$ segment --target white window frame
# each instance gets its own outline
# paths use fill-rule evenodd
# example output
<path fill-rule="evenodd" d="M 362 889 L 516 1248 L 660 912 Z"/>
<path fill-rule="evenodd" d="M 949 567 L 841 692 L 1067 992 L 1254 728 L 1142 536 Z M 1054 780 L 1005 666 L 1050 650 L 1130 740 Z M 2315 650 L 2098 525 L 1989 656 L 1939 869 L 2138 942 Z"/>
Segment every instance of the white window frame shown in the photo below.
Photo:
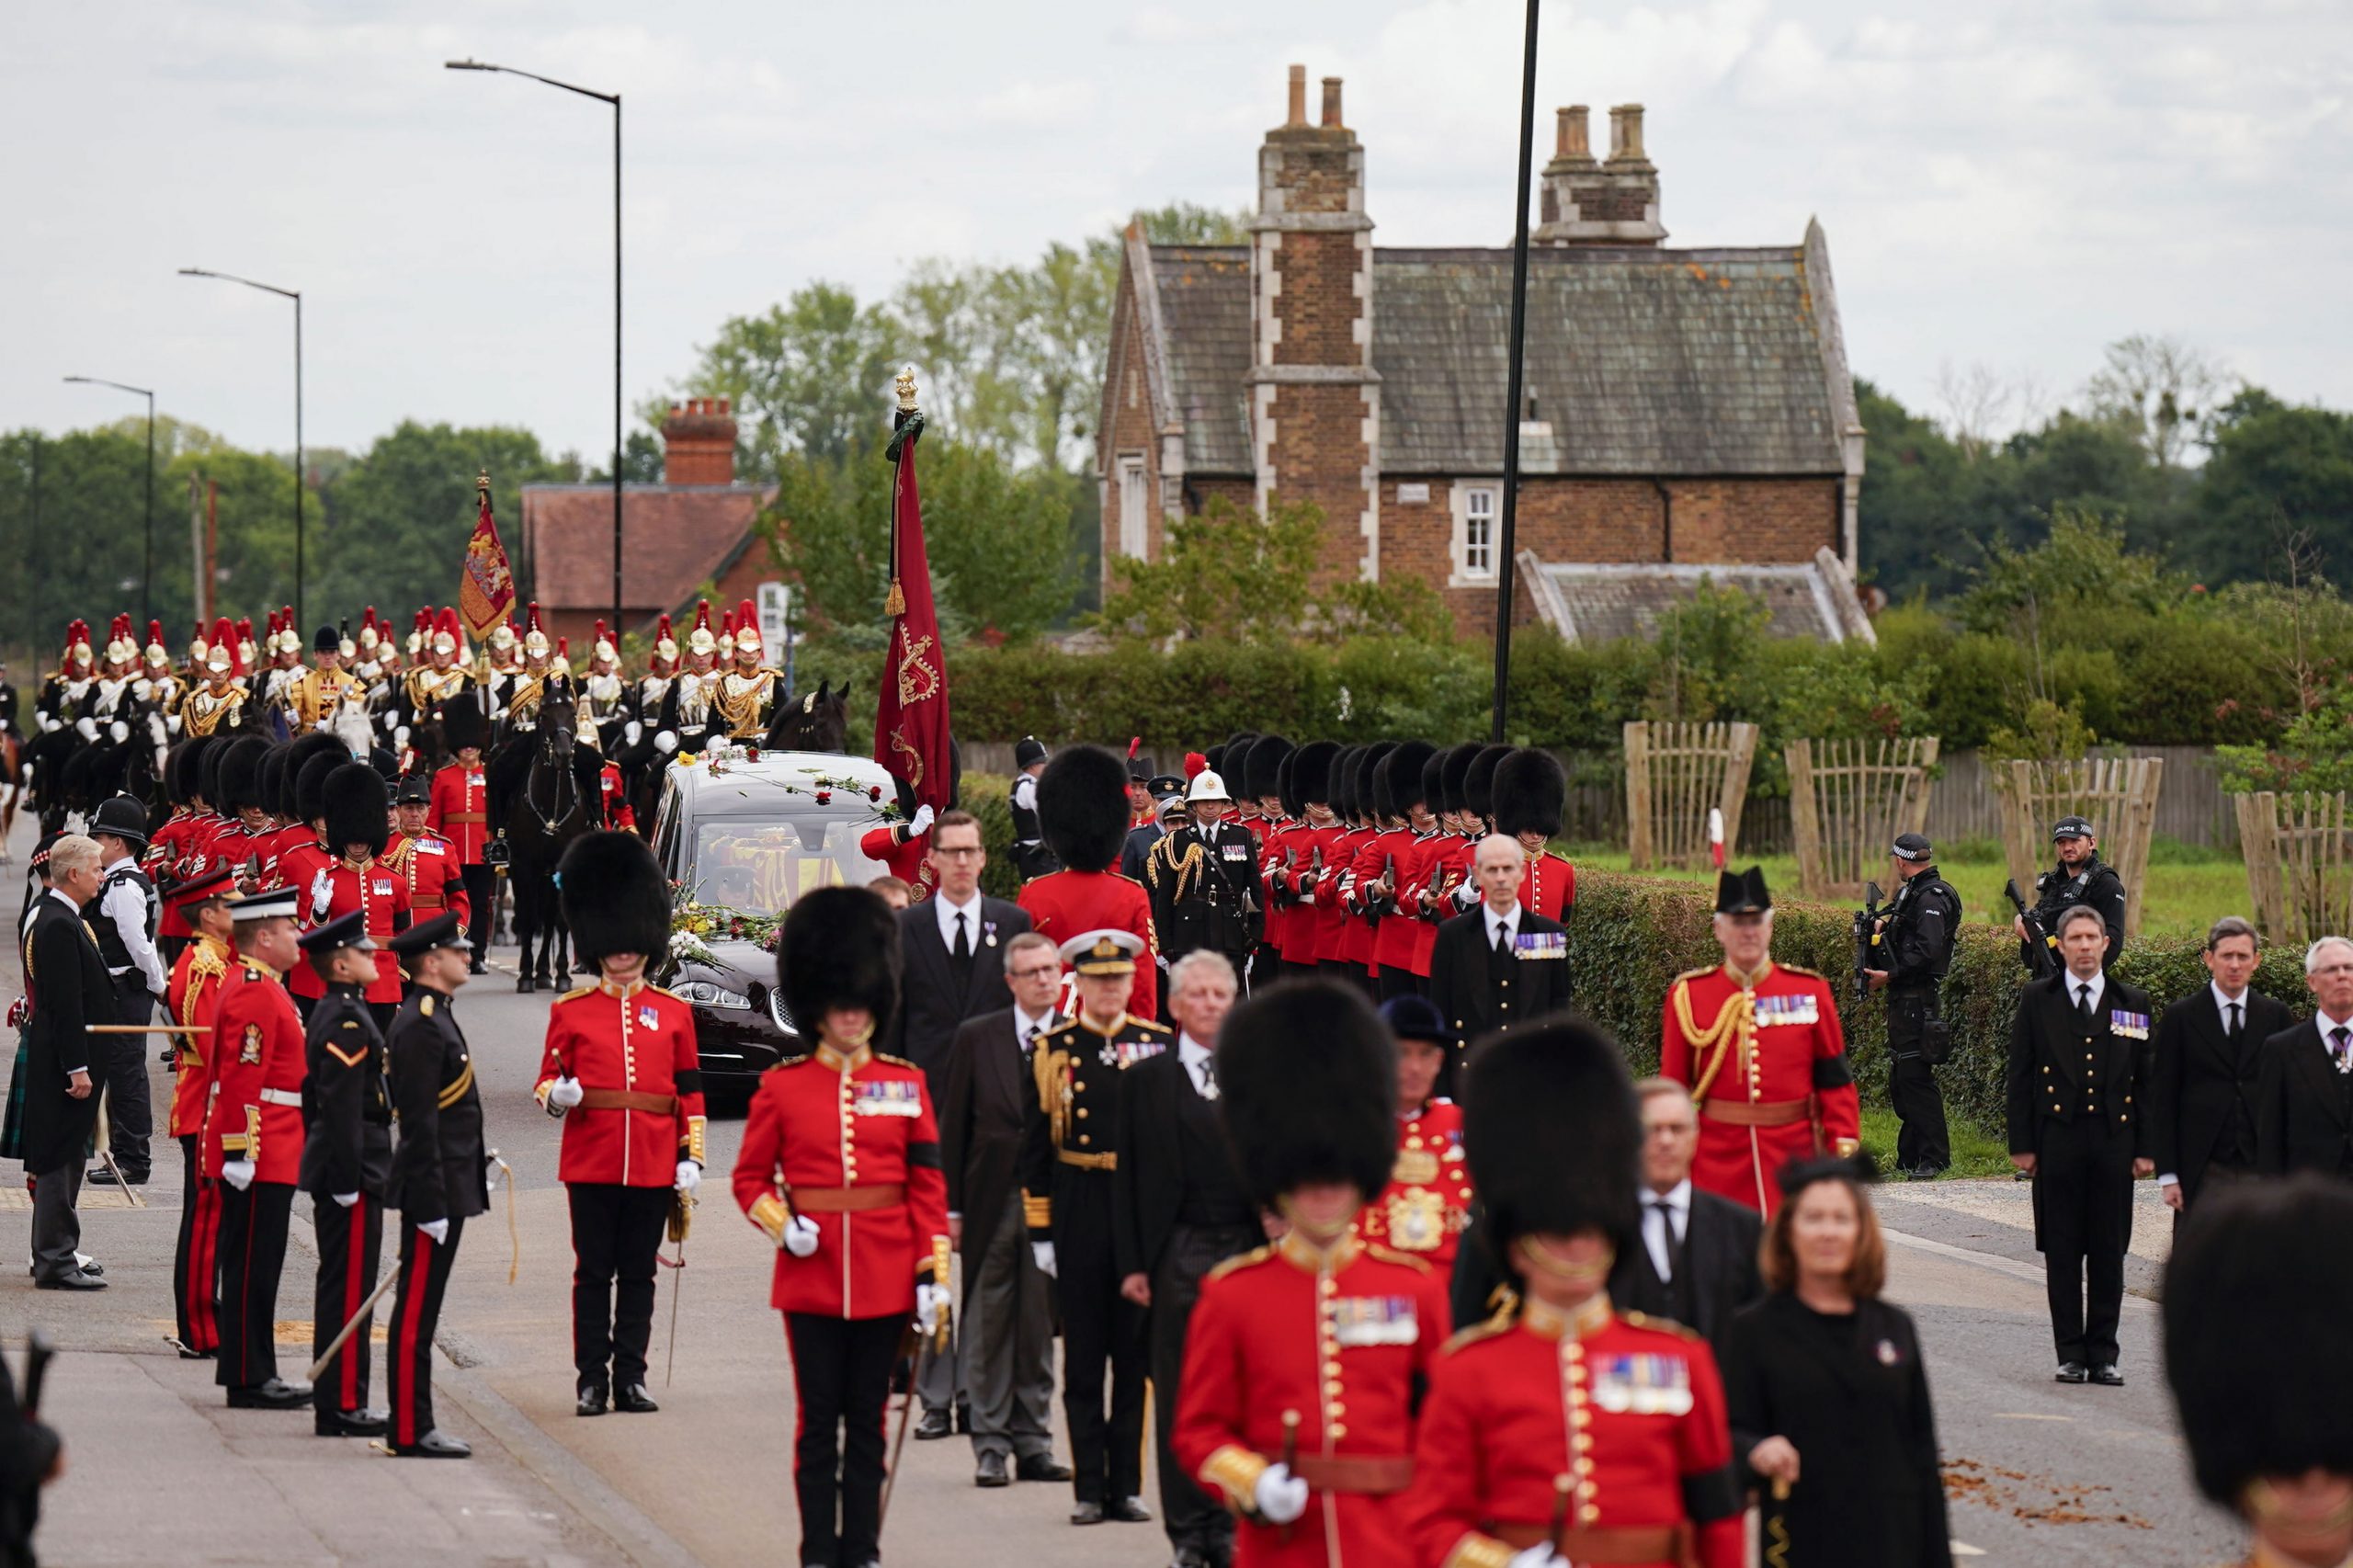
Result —
<path fill-rule="evenodd" d="M 1500 483 L 1453 484 L 1450 494 L 1452 517 L 1451 586 L 1493 584 L 1497 576 L 1495 555 L 1500 546 Z M 1473 504 L 1483 500 L 1484 506 L 1475 519 L 1484 524 L 1484 564 L 1474 565 L 1472 558 Z"/>
<path fill-rule="evenodd" d="M 1123 555 L 1136 559 L 1145 558 L 1149 541 L 1148 523 L 1150 500 L 1145 455 L 1138 452 L 1122 452 L 1116 458 L 1118 483 L 1120 550 Z"/>

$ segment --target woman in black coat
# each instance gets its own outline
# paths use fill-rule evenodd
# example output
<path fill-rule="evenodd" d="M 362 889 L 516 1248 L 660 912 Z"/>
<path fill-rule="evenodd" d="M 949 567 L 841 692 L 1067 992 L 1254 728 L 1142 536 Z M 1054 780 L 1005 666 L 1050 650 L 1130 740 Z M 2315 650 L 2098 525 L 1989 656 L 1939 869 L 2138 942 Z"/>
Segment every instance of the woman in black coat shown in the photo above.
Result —
<path fill-rule="evenodd" d="M 1906 1312 L 1879 1299 L 1885 1270 L 1884 1240 L 1856 1170 L 1843 1162 L 1817 1162 L 1784 1172 L 1785 1201 L 1768 1227 L 1759 1261 L 1768 1295 L 1734 1316 L 1725 1339 L 1722 1367 L 1735 1455 L 1768 1493 L 1760 1547 L 1776 1546 L 1776 1525 L 1787 1531 L 1787 1568 L 1951 1568 L 1947 1517 L 1930 1397 L 1915 1326 Z"/>

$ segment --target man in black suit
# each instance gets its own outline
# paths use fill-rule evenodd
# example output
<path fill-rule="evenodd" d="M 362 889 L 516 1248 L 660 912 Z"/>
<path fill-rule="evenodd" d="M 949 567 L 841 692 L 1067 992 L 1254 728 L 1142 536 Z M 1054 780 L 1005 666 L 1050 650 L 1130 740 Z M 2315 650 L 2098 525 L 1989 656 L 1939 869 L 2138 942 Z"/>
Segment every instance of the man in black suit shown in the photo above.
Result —
<path fill-rule="evenodd" d="M 2148 1106 L 2151 1148 L 2164 1199 L 2176 1212 L 2176 1226 L 2210 1179 L 2221 1181 L 2255 1175 L 2256 1157 L 2256 1102 L 2263 1042 L 2294 1024 L 2289 1006 L 2249 988 L 2259 960 L 2257 934 L 2247 921 L 2233 915 L 2217 921 L 2210 930 L 2202 958 L 2211 977 L 2210 985 L 2167 1007 L 2156 1029 Z"/>
<path fill-rule="evenodd" d="M 1176 1568 L 1225 1568 L 1234 1550 L 1233 1515 L 1197 1486 L 1170 1447 L 1188 1327 L 1202 1279 L 1220 1263 L 1262 1244 L 1265 1233 L 1237 1170 L 1220 1116 L 1213 1053 L 1220 1028 L 1238 993 L 1238 976 L 1222 954 L 1197 949 L 1169 971 L 1169 1008 L 1178 1028 L 1176 1047 L 1138 1062 L 1125 1074 L 1117 1119 L 1120 1158 L 1114 1176 L 1113 1253 L 1122 1298 L 1148 1310 L 1147 1330 L 1160 1492 Z"/>
<path fill-rule="evenodd" d="M 2047 1296 L 2059 1362 L 2056 1381 L 2121 1386 L 2117 1335 L 2132 1214 L 2132 1181 L 2154 1171 L 2148 1107 L 2152 1006 L 2143 991 L 2103 974 L 2109 935 L 2099 909 L 2078 903 L 2062 913 L 2057 930 L 2062 972 L 2026 986 L 2016 1008 L 2006 1075 L 2008 1142 L 2013 1163 L 2032 1176 L 2037 1245 L 2045 1256 Z"/>
<path fill-rule="evenodd" d="M 1430 994 L 1451 1030 L 1455 1064 L 1468 1044 L 1488 1034 L 1524 1026 L 1569 1006 L 1570 992 L 1564 929 L 1560 923 L 1521 907 L 1518 896 L 1525 873 L 1526 851 L 1515 838 L 1490 834 L 1474 849 L 1474 873 L 1483 897 L 1479 907 L 1444 922 L 1437 935 L 1431 959 Z"/>
<path fill-rule="evenodd" d="M 1004 944 L 1004 966 L 1013 1006 L 974 1017 L 961 1027 L 950 1048 L 938 1114 L 951 1239 L 964 1256 L 960 1375 L 971 1406 L 968 1425 L 976 1461 L 975 1483 L 985 1488 L 1008 1485 L 1007 1459 L 1020 1480 L 1067 1481 L 1073 1472 L 1051 1457 L 1051 1408 L 1054 1387 L 1051 1286 L 1031 1255 L 1017 1175 L 1027 1108 L 1036 1098 L 1032 1055 L 1037 1039 L 1054 1026 L 1063 965 L 1051 939 L 1025 930 Z"/>
<path fill-rule="evenodd" d="M 2268 1176 L 2305 1170 L 2353 1179 L 2353 939 L 2328 935 L 2315 941 L 2306 954 L 2307 983 L 2316 1004 L 2315 1017 L 2267 1039 L 2262 1050 L 2255 1100 L 2257 1171 Z"/>
<path fill-rule="evenodd" d="M 938 883 L 934 897 L 913 904 L 897 915 L 904 960 L 904 1004 L 893 1021 L 889 1050 L 924 1070 L 934 1106 L 942 1102 L 952 1040 L 966 1021 L 1013 1004 L 1005 978 L 1005 942 L 1031 928 L 1029 915 L 1015 904 L 982 895 L 978 884 L 986 861 L 980 822 L 968 812 L 951 809 L 933 823 L 926 858 Z M 918 1359 L 917 1388 L 925 1410 L 915 1434 L 919 1440 L 944 1438 L 952 1434 L 951 1409 L 963 1410 L 954 1355 L 936 1353 L 927 1335 Z"/>
<path fill-rule="evenodd" d="M 1142 884 L 1146 880 L 1146 863 L 1154 846 L 1183 822 L 1185 816 L 1184 780 L 1170 776 L 1152 779 L 1149 786 L 1155 802 L 1154 818 L 1131 828 L 1123 842 L 1120 858 L 1120 873 Z"/>
<path fill-rule="evenodd" d="M 1688 1177 L 1698 1146 L 1698 1115 L 1685 1085 L 1654 1076 L 1636 1083 L 1643 1136 L 1641 1245 L 1620 1252 L 1608 1286 L 1613 1304 L 1674 1321 L 1694 1331 L 1719 1350 L 1733 1313 L 1764 1295 L 1757 1260 L 1763 1223 L 1757 1211 L 1695 1187 Z"/>
<path fill-rule="evenodd" d="M 30 1014 L 27 1021 L 21 1157 L 35 1187 L 31 1232 L 34 1279 L 44 1290 L 100 1290 L 106 1282 L 84 1268 L 77 1255 L 79 1227 L 74 1207 L 85 1173 L 85 1149 L 94 1129 L 98 1105 L 91 1069 L 104 1038 L 87 1035 L 85 1025 L 115 1021 L 114 990 L 101 955 L 81 915 L 96 895 L 102 877 L 99 846 L 88 836 L 66 834 L 49 846 L 48 890 L 37 901 L 22 944 Z"/>

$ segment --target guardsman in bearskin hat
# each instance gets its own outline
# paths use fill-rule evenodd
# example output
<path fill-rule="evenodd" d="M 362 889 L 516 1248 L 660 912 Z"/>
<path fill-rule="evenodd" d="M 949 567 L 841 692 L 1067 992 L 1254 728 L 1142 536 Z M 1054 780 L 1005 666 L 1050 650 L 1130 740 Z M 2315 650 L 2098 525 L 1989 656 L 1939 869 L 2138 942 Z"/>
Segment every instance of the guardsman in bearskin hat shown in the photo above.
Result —
<path fill-rule="evenodd" d="M 298 890 L 282 888 L 246 896 L 231 904 L 237 957 L 223 983 L 212 1021 L 214 1095 L 207 1124 L 204 1176 L 221 1186 L 218 1256 L 235 1264 L 222 1269 L 216 1379 L 231 1408 L 292 1409 L 311 1403 L 311 1385 L 279 1379 L 275 1345 L 276 1309 L 294 1193 L 304 1150 L 305 1031 L 281 977 L 301 960 L 296 917 Z"/>
<path fill-rule="evenodd" d="M 367 763 L 347 762 L 336 767 L 324 781 L 325 843 L 338 856 L 335 864 L 315 871 L 304 892 L 311 925 L 324 925 L 349 913 L 362 915 L 376 973 L 364 989 L 364 999 L 381 1032 L 391 1024 L 403 995 L 398 963 L 385 943 L 411 923 L 412 911 L 405 880 L 379 860 L 389 837 L 387 790 L 381 775 Z"/>
<path fill-rule="evenodd" d="M 1262 844 L 1265 826 L 1259 800 L 1248 792 L 1246 772 L 1248 753 L 1259 737 L 1256 732 L 1234 732 L 1213 754 L 1211 767 L 1225 778 L 1235 797 L 1230 817 L 1251 832 L 1255 842 Z"/>
<path fill-rule="evenodd" d="M 1059 752 L 1046 766 L 1038 784 L 1038 806 L 1047 845 L 1064 869 L 1027 883 L 1017 901 L 1031 917 L 1034 929 L 1062 945 L 1079 935 L 1107 928 L 1129 932 L 1138 938 L 1142 953 L 1127 1011 L 1144 1020 L 1159 1017 L 1156 971 L 1158 947 L 1151 915 L 1150 897 L 1142 885 L 1113 871 L 1128 826 L 1125 767 L 1118 757 L 1100 746 L 1074 745 Z"/>
<path fill-rule="evenodd" d="M 1347 916 L 1344 952 L 1353 969 L 1349 981 L 1378 1000 L 1378 948 L 1381 926 L 1389 908 L 1381 879 L 1392 870 L 1396 850 L 1409 835 L 1384 782 L 1387 759 L 1400 748 L 1398 743 L 1383 742 L 1361 749 L 1357 761 L 1353 792 L 1361 831 L 1350 840 L 1351 858 L 1340 881 L 1341 901 Z"/>
<path fill-rule="evenodd" d="M 1476 1235 L 1518 1286 L 1520 1301 L 1449 1342 L 1437 1362 L 1421 1415 L 1413 1488 L 1403 1514 L 1415 1563 L 1459 1568 L 1551 1568 L 1602 1562 L 1642 1568 L 1739 1568 L 1744 1555 L 1743 1504 L 1733 1467 L 1725 1398 L 1714 1357 L 1704 1341 L 1674 1324 L 1613 1310 L 1605 1284 L 1617 1252 L 1639 1244 L 1637 1189 L 1641 1123 L 1617 1043 L 1586 1023 L 1569 1019 L 1492 1039 L 1472 1057 L 1463 1107 L 1465 1149 L 1486 1212 Z"/>
<path fill-rule="evenodd" d="M 182 741 L 168 750 L 161 776 L 172 805 L 165 821 L 154 831 L 140 862 L 159 888 L 182 879 L 181 864 L 199 818 L 198 788 L 194 781 L 201 754 L 195 741 Z M 166 896 L 158 929 L 158 947 L 167 966 L 175 965 L 191 937 L 184 916 Z"/>
<path fill-rule="evenodd" d="M 210 1066 L 216 1035 L 186 1033 L 171 1036 L 175 1085 L 167 1122 L 169 1134 L 181 1144 L 184 1159 L 183 1205 L 174 1265 L 176 1346 L 183 1359 L 215 1354 L 221 1342 L 217 1314 L 221 1185 L 204 1176 L 202 1140 L 213 1076 Z M 185 1027 L 210 1028 L 222 983 L 236 959 L 228 901 L 234 892 L 226 868 L 218 868 L 174 884 L 165 893 L 167 903 L 194 932 L 175 961 L 165 994 L 169 1021 Z"/>
<path fill-rule="evenodd" d="M 1438 792 L 1431 804 L 1438 812 L 1442 835 L 1425 858 L 1421 881 L 1407 889 L 1411 905 L 1430 931 L 1419 943 L 1423 974 L 1427 974 L 1428 955 L 1435 939 L 1435 927 L 1478 902 L 1472 859 L 1475 844 L 1484 832 L 1483 818 L 1471 804 L 1469 777 L 1483 748 L 1478 743 L 1465 743 L 1444 751 L 1438 761 Z"/>
<path fill-rule="evenodd" d="M 783 1313 L 798 1413 L 792 1471 L 802 1530 L 799 1563 L 871 1564 L 879 1560 L 880 1495 L 885 1474 L 884 1416 L 892 1367 L 912 1313 L 915 1332 L 945 1336 L 949 1309 L 949 1232 L 938 1129 L 922 1069 L 871 1049 L 900 1006 L 901 953 L 897 922 L 881 897 L 862 888 L 830 887 L 806 892 L 788 913 L 779 946 L 778 985 L 810 1049 L 767 1072 L 751 1101 L 732 1186 L 740 1207 L 778 1247 L 770 1303 Z"/>
<path fill-rule="evenodd" d="M 262 766 L 273 748 L 271 743 L 257 733 L 241 733 L 221 751 L 217 769 L 218 804 L 230 822 L 212 838 L 209 853 L 236 869 L 241 887 L 256 892 L 267 884 L 264 874 L 273 851 L 276 830 L 261 782 Z"/>
<path fill-rule="evenodd" d="M 476 693 L 460 693 L 440 710 L 444 739 L 453 757 L 433 775 L 426 825 L 449 841 L 461 873 L 470 910 L 468 932 L 472 946 L 472 973 L 484 972 L 483 957 L 495 924 L 495 874 L 484 857 L 489 839 L 486 777 L 482 754 L 485 727 Z"/>
<path fill-rule="evenodd" d="M 1236 1007 L 1223 1024 L 1215 1056 L 1223 1121 L 1253 1200 L 1286 1222 L 1279 1241 L 1217 1266 L 1203 1282 L 1191 1317 L 1172 1443 L 1183 1469 L 1241 1519 L 1231 1559 L 1240 1568 L 1286 1563 L 1411 1568 L 1400 1505 L 1412 1479 L 1414 1406 L 1449 1331 L 1444 1280 L 1424 1261 L 1359 1239 L 1353 1221 L 1391 1171 L 1396 1071 L 1391 1041 L 1369 1006 L 1351 988 L 1321 980 L 1272 990 Z"/>
<path fill-rule="evenodd" d="M 412 773 L 401 778 L 392 799 L 397 828 L 384 855 L 384 864 L 403 880 L 408 891 L 413 920 L 423 922 L 448 911 L 456 914 L 460 934 L 466 932 L 471 915 L 471 905 L 456 846 L 428 825 L 432 787 L 423 776 Z"/>
<path fill-rule="evenodd" d="M 2346 1415 L 2345 1390 L 2353 1384 L 2353 1345 L 2344 1334 L 2344 1303 L 2353 1297 L 2353 1186 L 2309 1172 L 2279 1182 L 2230 1184 L 2201 1197 L 2177 1236 L 2161 1292 L 2165 1362 L 2198 1488 L 2211 1501 L 2245 1519 L 2255 1538 L 2245 1568 L 2337 1568 L 2353 1558 L 2353 1422 Z"/>
<path fill-rule="evenodd" d="M 384 1041 L 363 994 L 376 978 L 376 949 L 364 910 L 355 909 L 317 925 L 300 938 L 301 949 L 325 985 L 325 994 L 311 1010 L 306 1033 L 307 1071 L 301 1093 L 305 1132 L 299 1187 L 313 1197 L 319 1259 L 313 1324 L 313 1356 L 324 1356 L 343 1325 L 358 1313 L 376 1283 L 392 1160 L 392 1114 Z M 385 1432 L 385 1413 L 368 1407 L 370 1363 L 369 1325 L 365 1322 L 341 1347 L 313 1391 L 314 1429 L 322 1437 L 374 1437 Z"/>
<path fill-rule="evenodd" d="M 1146 965 L 1142 942 L 1127 930 L 1106 928 L 1065 940 L 1061 954 L 1078 977 L 1076 1015 L 1039 1038 L 1030 1058 L 1035 1096 L 1026 1105 L 1020 1171 L 1026 1224 L 1040 1270 L 1055 1278 L 1064 1328 L 1063 1406 L 1074 1453 L 1074 1525 L 1150 1519 L 1140 1499 L 1146 1353 L 1142 1306 L 1121 1297 L 1114 1231 L 1120 1096 L 1126 1068 L 1174 1047 L 1172 1031 L 1130 1012 L 1133 987 Z M 1108 1421 L 1104 1398 L 1107 1364 L 1111 1375 Z"/>
<path fill-rule="evenodd" d="M 1013 858 L 1022 881 L 1028 881 L 1059 868 L 1045 844 L 1036 800 L 1037 780 L 1050 756 L 1044 744 L 1033 736 L 1025 736 L 1016 744 L 1014 756 L 1016 774 L 1010 788 L 1010 811 L 1014 835 Z"/>
<path fill-rule="evenodd" d="M 1439 830 L 1429 802 L 1429 786 L 1438 749 L 1425 741 L 1404 742 L 1381 760 L 1376 780 L 1376 801 L 1398 825 L 1380 839 L 1381 866 L 1364 897 L 1380 916 L 1373 949 L 1377 994 L 1385 1000 L 1427 991 L 1427 961 L 1425 956 L 1417 971 L 1415 962 L 1420 930 L 1427 929 L 1403 903 L 1404 890 L 1418 881 Z"/>
<path fill-rule="evenodd" d="M 1691 1176 L 1696 1186 L 1771 1215 L 1781 1200 L 1777 1173 L 1789 1162 L 1826 1153 L 1847 1158 L 1859 1147 L 1859 1108 L 1831 983 L 1815 971 L 1776 963 L 1770 956 L 1772 904 L 1760 867 L 1720 873 L 1713 926 L 1725 958 L 1721 965 L 1679 975 L 1665 1001 L 1660 1074 L 1689 1086 L 1699 1114 L 1699 1140 Z"/>
<path fill-rule="evenodd" d="M 1317 966 L 1323 904 L 1335 902 L 1338 869 L 1326 867 L 1326 850 L 1342 831 L 1330 805 L 1332 771 L 1340 749 L 1336 742 L 1317 739 L 1302 745 L 1285 760 L 1290 770 L 1287 800 L 1300 822 L 1294 831 L 1278 836 L 1280 847 L 1266 880 L 1271 905 L 1287 913 L 1277 936 L 1288 971 L 1302 976 L 1313 972 Z"/>
<path fill-rule="evenodd" d="M 1291 743 L 1280 735 L 1267 734 L 1253 738 L 1239 767 L 1244 794 L 1258 802 L 1259 812 L 1254 830 L 1259 848 L 1259 881 L 1267 890 L 1260 945 L 1247 977 L 1253 987 L 1269 984 L 1283 976 L 1282 940 L 1292 915 L 1290 906 L 1274 896 L 1267 880 L 1284 860 L 1282 841 L 1299 828 L 1283 790 L 1284 767 L 1293 749 Z"/>
<path fill-rule="evenodd" d="M 467 1459 L 471 1448 L 434 1427 L 430 1381 L 434 1339 L 449 1276 L 465 1222 L 488 1208 L 487 1169 L 491 1156 L 484 1141 L 483 1107 L 470 1049 L 452 1010 L 451 997 L 469 979 L 469 944 L 451 912 L 410 926 L 392 941 L 391 949 L 415 983 L 394 1019 L 388 1043 L 392 1096 L 401 1127 L 389 1198 L 401 1212 L 399 1266 L 387 1351 L 388 1439 L 393 1454 L 407 1457 Z"/>
<path fill-rule="evenodd" d="M 670 914 L 669 889 L 649 846 L 635 835 L 598 830 L 574 841 L 558 867 L 561 910 L 582 960 L 597 965 L 601 980 L 564 994 L 551 1007 L 536 1096 L 551 1116 L 566 1118 L 558 1175 L 568 1189 L 575 1266 L 572 1307 L 578 1415 L 597 1416 L 608 1407 L 642 1414 L 659 1408 L 644 1389 L 658 1251 L 676 1193 L 692 1194 L 704 1164 L 704 1100 L 694 1023 L 687 1002 L 645 982 L 648 967 L 667 947 Z"/>
<path fill-rule="evenodd" d="M 1520 747 L 1501 761 L 1495 769 L 1491 787 L 1495 832 L 1518 839 L 1528 856 L 1519 894 L 1521 907 L 1555 921 L 1564 920 L 1575 896 L 1574 869 L 1564 858 L 1549 851 L 1546 845 L 1560 833 L 1565 806 L 1566 777 L 1560 762 L 1547 751 Z"/>
<path fill-rule="evenodd" d="M 316 731 L 287 745 L 278 773 L 279 804 L 277 814 L 288 824 L 273 837 L 271 886 L 291 886 L 307 892 L 320 873 L 336 864 L 341 853 L 326 841 L 324 787 L 327 777 L 352 760 L 349 750 L 332 734 Z M 324 983 L 313 965 L 298 964 L 289 978 L 288 988 L 307 1017 L 309 1009 L 325 992 Z"/>
<path fill-rule="evenodd" d="M 1382 1003 L 1379 1015 L 1395 1043 L 1398 1085 L 1394 1155 L 1387 1181 L 1360 1214 L 1358 1231 L 1364 1238 L 1427 1261 L 1442 1279 L 1450 1279 L 1461 1236 L 1470 1226 L 1473 1191 L 1462 1142 L 1461 1107 L 1436 1092 L 1449 1054 L 1450 1031 L 1434 1003 L 1409 993 Z"/>

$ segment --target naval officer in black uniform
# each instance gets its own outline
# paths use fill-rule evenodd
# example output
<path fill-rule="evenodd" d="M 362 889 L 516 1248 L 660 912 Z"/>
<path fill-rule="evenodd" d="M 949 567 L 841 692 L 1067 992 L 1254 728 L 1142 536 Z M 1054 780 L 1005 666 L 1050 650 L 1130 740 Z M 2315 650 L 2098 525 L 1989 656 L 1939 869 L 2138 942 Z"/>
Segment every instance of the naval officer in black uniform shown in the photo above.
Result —
<path fill-rule="evenodd" d="M 353 910 L 303 935 L 299 944 L 327 989 L 312 1009 L 306 1029 L 306 1074 L 301 1093 L 305 1134 L 297 1186 L 313 1198 L 319 1257 L 313 1315 L 313 1356 L 321 1356 L 377 1284 L 382 1236 L 382 1207 L 392 1166 L 392 1120 L 384 1044 L 363 995 L 376 976 L 375 946 L 366 933 L 364 911 Z M 384 1412 L 368 1407 L 371 1350 L 369 1323 L 363 1322 L 312 1385 L 316 1433 L 324 1437 L 374 1437 L 385 1431 Z"/>

